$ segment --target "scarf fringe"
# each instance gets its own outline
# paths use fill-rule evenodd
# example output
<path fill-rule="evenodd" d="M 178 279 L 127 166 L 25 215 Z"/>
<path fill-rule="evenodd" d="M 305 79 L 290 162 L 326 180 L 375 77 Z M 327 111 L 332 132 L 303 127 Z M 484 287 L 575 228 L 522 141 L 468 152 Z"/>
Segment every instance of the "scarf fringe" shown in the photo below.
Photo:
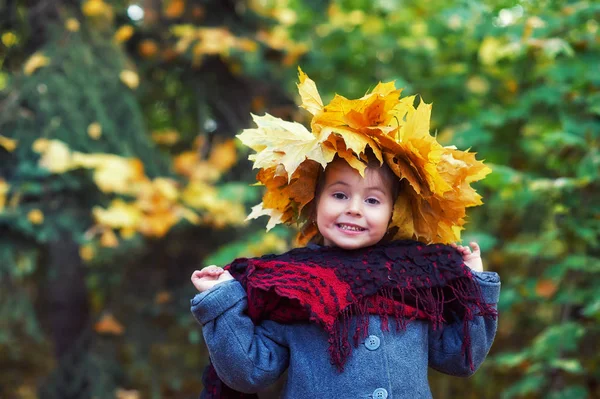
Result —
<path fill-rule="evenodd" d="M 331 328 L 327 330 L 329 334 L 329 346 L 328 350 L 332 364 L 337 368 L 339 372 L 343 372 L 345 364 L 352 351 L 352 346 L 349 342 L 349 334 L 351 323 L 355 320 L 354 333 L 351 338 L 355 349 L 368 337 L 369 321 L 370 316 L 374 314 L 380 316 L 381 331 L 389 331 L 389 316 L 393 317 L 397 331 L 405 331 L 409 323 L 417 319 L 424 319 L 429 322 L 434 331 L 444 327 L 446 320 L 444 316 L 447 304 L 457 300 L 464 310 L 463 320 L 463 341 L 461 349 L 471 369 L 475 370 L 470 349 L 471 343 L 469 324 L 476 316 L 490 317 L 495 318 L 497 313 L 493 306 L 483 302 L 480 286 L 473 281 L 457 279 L 454 283 L 446 286 L 452 292 L 451 299 L 446 301 L 443 287 L 432 287 L 417 289 L 413 287 L 402 288 L 392 287 L 386 287 L 374 296 L 364 298 L 344 309 Z M 405 303 L 406 294 L 414 300 L 414 307 Z"/>

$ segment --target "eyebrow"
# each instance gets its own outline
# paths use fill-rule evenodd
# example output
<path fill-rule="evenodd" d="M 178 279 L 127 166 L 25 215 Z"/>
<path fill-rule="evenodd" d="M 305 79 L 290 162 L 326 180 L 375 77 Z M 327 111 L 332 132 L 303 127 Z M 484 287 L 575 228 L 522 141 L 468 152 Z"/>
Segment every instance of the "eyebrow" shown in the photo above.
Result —
<path fill-rule="evenodd" d="M 367 191 L 378 191 L 385 195 L 387 194 L 383 189 L 378 186 L 370 186 L 366 187 Z M 351 185 L 343 181 L 337 181 L 335 182 L 330 184 L 326 187 L 328 188 L 332 186 L 338 185 L 342 185 L 348 187 L 352 186 Z"/>

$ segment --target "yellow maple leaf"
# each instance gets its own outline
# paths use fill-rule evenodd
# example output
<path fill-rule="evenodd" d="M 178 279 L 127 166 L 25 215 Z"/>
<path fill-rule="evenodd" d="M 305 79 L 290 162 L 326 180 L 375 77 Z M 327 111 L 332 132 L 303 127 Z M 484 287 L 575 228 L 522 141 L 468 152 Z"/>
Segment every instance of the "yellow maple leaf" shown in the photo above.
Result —
<path fill-rule="evenodd" d="M 321 111 L 323 108 L 323 103 L 319 93 L 318 92 L 315 82 L 311 79 L 298 67 L 299 79 L 298 87 L 299 93 L 302 99 L 302 103 L 300 106 L 308 111 L 314 115 Z"/>
<path fill-rule="evenodd" d="M 366 153 L 367 147 L 371 150 L 377 159 L 382 163 L 383 161 L 383 157 L 378 145 L 373 139 L 352 129 L 340 127 L 332 127 L 326 126 L 321 131 L 321 135 L 324 137 L 328 137 L 327 141 L 331 142 L 335 148 L 338 148 L 338 142 L 343 142 L 345 149 L 350 150 L 354 153 L 355 157 L 360 158 Z M 364 168 L 358 171 L 363 175 Z M 332 133 L 334 137 L 331 136 Z"/>
<path fill-rule="evenodd" d="M 283 213 L 276 209 L 263 209 L 263 202 L 251 208 L 251 213 L 247 217 L 248 220 L 257 218 L 261 216 L 269 216 L 269 220 L 267 224 L 266 229 L 268 231 L 270 230 L 278 224 L 282 223 L 281 218 L 282 220 Z"/>
<path fill-rule="evenodd" d="M 247 129 L 237 136 L 243 143 L 258 152 L 248 158 L 254 161 L 254 168 L 269 168 L 282 164 L 288 176 L 288 182 L 299 165 L 307 159 L 313 160 L 319 163 L 324 167 L 333 160 L 335 152 L 319 144 L 321 140 L 306 129 L 303 125 L 282 120 L 267 114 L 263 117 L 252 115 L 254 122 L 258 125 L 258 129 Z"/>

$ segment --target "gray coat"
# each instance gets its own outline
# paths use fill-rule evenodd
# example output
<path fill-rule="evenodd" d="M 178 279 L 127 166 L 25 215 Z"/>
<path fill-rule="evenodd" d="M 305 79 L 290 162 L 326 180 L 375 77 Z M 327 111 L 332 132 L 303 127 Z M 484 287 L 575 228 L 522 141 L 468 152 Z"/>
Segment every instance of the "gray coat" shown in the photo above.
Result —
<path fill-rule="evenodd" d="M 249 393 L 262 391 L 273 385 L 287 369 L 287 381 L 280 396 L 287 399 L 322 398 L 362 398 L 366 399 L 431 398 L 427 375 L 428 366 L 453 376 L 468 377 L 473 373 L 462 351 L 462 322 L 446 325 L 443 329 L 433 330 L 427 322 L 413 321 L 403 330 L 397 331 L 392 322 L 389 331 L 381 331 L 379 316 L 370 316 L 369 335 L 366 340 L 353 350 L 341 374 L 331 363 L 328 351 L 328 336 L 321 328 L 313 324 L 301 323 L 284 325 L 269 320 L 255 326 L 245 313 L 247 299 L 244 289 L 235 279 L 220 284 L 194 297 L 191 302 L 192 313 L 201 325 L 212 363 L 217 373 L 226 384 L 239 391 Z M 492 344 L 497 326 L 497 321 L 477 316 L 470 324 L 472 358 L 476 369 L 483 362 Z M 476 281 L 480 284 L 486 303 L 497 304 L 500 288 L 499 276 L 492 272 L 474 273 Z"/>

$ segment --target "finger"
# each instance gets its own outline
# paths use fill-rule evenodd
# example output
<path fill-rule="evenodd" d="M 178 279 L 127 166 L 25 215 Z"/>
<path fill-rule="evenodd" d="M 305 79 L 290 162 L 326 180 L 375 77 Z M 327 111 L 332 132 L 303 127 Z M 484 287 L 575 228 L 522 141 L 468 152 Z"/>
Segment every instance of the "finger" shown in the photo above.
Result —
<path fill-rule="evenodd" d="M 214 275 L 222 273 L 223 269 L 217 266 L 213 265 L 209 265 L 202 269 L 202 271 L 204 271 L 209 274 Z"/>
<path fill-rule="evenodd" d="M 200 270 L 196 270 L 192 273 L 191 278 L 192 282 L 193 281 L 201 277 L 201 272 Z"/>
<path fill-rule="evenodd" d="M 470 242 L 470 246 L 471 246 L 473 252 L 477 252 L 480 251 L 480 248 L 477 242 Z"/>

